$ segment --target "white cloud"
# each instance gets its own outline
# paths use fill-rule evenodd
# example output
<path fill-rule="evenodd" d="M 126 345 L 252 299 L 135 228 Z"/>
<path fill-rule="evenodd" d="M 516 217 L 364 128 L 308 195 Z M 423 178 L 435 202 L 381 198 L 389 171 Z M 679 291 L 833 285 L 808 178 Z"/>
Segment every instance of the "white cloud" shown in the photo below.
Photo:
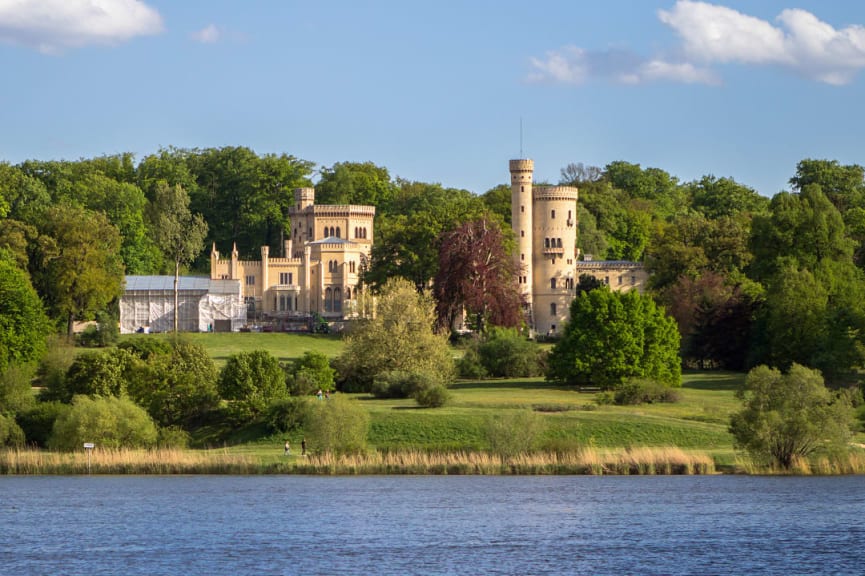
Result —
<path fill-rule="evenodd" d="M 683 44 L 675 51 L 676 59 L 662 55 L 646 58 L 625 50 L 590 51 L 574 46 L 568 46 L 548 52 L 543 59 L 531 58 L 529 80 L 576 84 L 598 79 L 627 84 L 639 84 L 652 81 L 668 81 L 685 83 L 720 84 L 720 77 L 710 66 L 720 64 L 736 64 L 783 67 L 807 78 L 830 84 L 841 85 L 849 83 L 858 71 L 865 67 L 865 27 L 855 24 L 838 30 L 807 11 L 799 9 L 785 9 L 772 22 L 748 15 L 724 6 L 691 0 L 678 0 L 671 10 L 659 10 L 658 18 L 678 35 Z"/>
<path fill-rule="evenodd" d="M 191 35 L 192 39 L 198 42 L 207 44 L 210 43 L 216 43 L 221 39 L 223 35 L 221 30 L 215 24 L 211 24 L 201 30 L 192 33 Z"/>
<path fill-rule="evenodd" d="M 0 0 L 0 41 L 31 47 L 45 53 L 59 53 L 65 49 L 95 44 L 113 45 L 138 36 L 158 34 L 163 31 L 163 22 L 159 13 L 139 0 Z"/>
<path fill-rule="evenodd" d="M 708 63 L 738 63 L 782 66 L 812 79 L 831 84 L 846 84 L 852 80 L 856 72 L 865 66 L 865 27 L 853 25 L 838 30 L 809 12 L 799 9 L 784 9 L 776 19 L 777 25 L 723 6 L 687 0 L 679 0 L 671 11 L 659 11 L 660 20 L 672 28 L 683 39 L 683 50 L 687 58 Z"/>

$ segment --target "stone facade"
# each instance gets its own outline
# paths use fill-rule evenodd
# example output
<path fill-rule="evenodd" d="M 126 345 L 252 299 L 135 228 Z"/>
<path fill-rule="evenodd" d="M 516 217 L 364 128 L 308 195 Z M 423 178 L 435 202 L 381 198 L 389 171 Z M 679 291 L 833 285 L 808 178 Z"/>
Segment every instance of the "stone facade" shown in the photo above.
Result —
<path fill-rule="evenodd" d="M 229 258 L 223 258 L 214 245 L 211 255 L 211 278 L 239 280 L 250 312 L 256 317 L 278 324 L 280 329 L 289 329 L 293 325 L 300 325 L 313 314 L 318 314 L 327 320 L 336 321 L 366 314 L 368 306 L 359 282 L 361 273 L 369 257 L 374 237 L 373 230 L 375 207 L 354 205 L 315 205 L 313 188 L 301 188 L 294 191 L 295 204 L 289 211 L 291 234 L 283 246 L 285 257 L 271 257 L 269 246 L 261 246 L 261 260 L 240 260 L 235 245 Z"/>
<path fill-rule="evenodd" d="M 622 261 L 579 261 L 576 246 L 578 188 L 565 186 L 534 186 L 533 181 L 533 161 L 529 159 L 516 159 L 509 162 L 512 193 L 512 225 L 518 247 L 515 255 L 520 271 L 519 282 L 526 302 L 528 323 L 535 333 L 553 335 L 560 332 L 569 317 L 569 310 L 580 275 L 590 274 L 609 285 L 614 290 L 643 289 L 647 275 L 641 263 Z"/>

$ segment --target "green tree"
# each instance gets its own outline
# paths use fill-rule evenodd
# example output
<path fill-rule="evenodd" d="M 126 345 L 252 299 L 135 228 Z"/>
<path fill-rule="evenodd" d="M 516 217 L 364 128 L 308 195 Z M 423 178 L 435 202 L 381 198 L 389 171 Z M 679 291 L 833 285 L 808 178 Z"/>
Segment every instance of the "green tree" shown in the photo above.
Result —
<path fill-rule="evenodd" d="M 361 453 L 365 450 L 369 425 L 369 416 L 366 410 L 355 400 L 349 399 L 341 395 L 336 395 L 325 402 L 316 402 L 309 417 L 306 428 L 306 439 L 311 450 L 322 453 L 327 453 L 336 455 Z"/>
<path fill-rule="evenodd" d="M 24 364 L 37 361 L 46 349 L 46 337 L 50 330 L 50 325 L 44 311 L 41 300 L 31 285 L 28 275 L 0 252 L 0 373 L 13 364 Z"/>
<path fill-rule="evenodd" d="M 582 293 L 571 304 L 569 321 L 566 325 L 563 336 L 550 353 L 546 378 L 574 385 L 594 385 L 607 389 L 616 387 L 633 378 L 651 379 L 671 386 L 680 386 L 681 364 L 678 356 L 679 336 L 674 319 L 665 315 L 649 296 L 632 291 L 625 293 L 612 292 L 606 287 Z"/>
<path fill-rule="evenodd" d="M 337 358 L 336 368 L 344 387 L 353 390 L 369 391 L 376 376 L 386 371 L 427 372 L 439 375 L 443 382 L 450 383 L 454 375 L 454 365 L 445 334 L 436 334 L 433 329 L 435 321 L 434 301 L 428 294 L 418 294 L 413 285 L 404 279 L 392 279 L 385 285 L 378 300 L 375 318 L 362 324 L 347 338 L 343 353 Z"/>
<path fill-rule="evenodd" d="M 31 275 L 36 287 L 52 314 L 66 320 L 68 337 L 72 339 L 74 319 L 86 318 L 105 308 L 122 294 L 124 271 L 120 255 L 120 237 L 116 228 L 108 222 L 104 215 L 69 205 L 56 205 L 47 210 L 40 226 L 42 235 L 51 239 L 39 247 L 37 257 L 31 260 Z"/>
<path fill-rule="evenodd" d="M 204 246 L 204 240 L 207 234 L 208 226 L 200 214 L 192 214 L 189 208 L 189 196 L 179 185 L 172 188 L 163 182 L 158 184 L 154 192 L 154 198 L 150 205 L 149 217 L 154 240 L 166 259 L 174 264 L 174 332 L 178 333 L 179 313 L 179 279 L 181 266 L 192 262 Z"/>
<path fill-rule="evenodd" d="M 0 414 L 5 414 L 13 416 L 27 411 L 34 405 L 35 401 L 32 391 L 31 382 L 33 374 L 33 367 L 28 365 L 10 365 L 0 372 Z"/>
<path fill-rule="evenodd" d="M 221 397 L 230 402 L 230 411 L 236 420 L 243 422 L 251 421 L 263 414 L 269 404 L 277 400 L 287 397 L 286 376 L 276 357 L 266 351 L 258 350 L 251 352 L 242 352 L 230 356 L 220 374 L 218 389 Z"/>
<path fill-rule="evenodd" d="M 117 348 L 108 351 L 86 352 L 77 356 L 68 369 L 65 380 L 65 395 L 57 399 L 66 402 L 70 402 L 74 396 L 82 395 L 93 396 L 106 396 L 125 397 L 127 390 L 127 382 L 132 378 L 132 374 L 136 367 L 135 358 L 130 352 Z"/>
<path fill-rule="evenodd" d="M 836 451 L 845 449 L 850 436 L 851 406 L 845 395 L 834 395 L 825 387 L 820 372 L 794 363 L 787 374 L 764 366 L 758 366 L 749 372 L 743 389 L 738 392 L 738 397 L 743 400 L 743 408 L 731 417 L 730 431 L 734 435 L 736 447 L 745 450 L 763 464 L 773 464 L 789 470 L 797 458 L 806 458 L 819 450 Z"/>
<path fill-rule="evenodd" d="M 522 377 L 533 377 L 541 374 L 543 369 L 541 348 L 514 329 L 493 327 L 489 330 L 477 344 L 477 351 L 479 360 L 488 376 L 509 378 Z"/>
<path fill-rule="evenodd" d="M 810 185 L 819 185 L 821 190 L 837 209 L 843 213 L 853 207 L 865 207 L 865 168 L 859 165 L 841 165 L 837 160 L 813 159 L 804 159 L 797 164 L 796 174 L 789 181 L 795 190 L 802 191 Z"/>
<path fill-rule="evenodd" d="M 766 211 L 769 201 L 753 189 L 737 182 L 731 178 L 717 178 L 713 175 L 705 175 L 698 181 L 688 183 L 686 187 L 691 197 L 691 204 L 693 208 L 712 220 L 724 217 L 732 217 L 742 212 L 751 213 L 762 213 Z"/>
<path fill-rule="evenodd" d="M 291 394 L 301 396 L 315 393 L 317 390 L 328 391 L 334 390 L 336 372 L 331 366 L 328 357 L 322 353 L 313 351 L 307 351 L 299 358 L 293 361 L 288 368 L 288 386 Z"/>
<path fill-rule="evenodd" d="M 495 187 L 484 193 L 481 197 L 487 209 L 492 213 L 500 217 L 502 222 L 510 226 L 512 217 L 512 194 L 511 187 L 506 184 L 502 184 Z"/>
<path fill-rule="evenodd" d="M 202 346 L 181 341 L 174 341 L 170 354 L 152 354 L 141 370 L 129 382 L 129 396 L 145 408 L 160 426 L 192 426 L 219 405 L 219 397 L 217 387 L 218 372 L 206 350 Z"/>
<path fill-rule="evenodd" d="M 339 204 L 370 205 L 375 206 L 385 211 L 396 195 L 396 186 L 391 179 L 389 172 L 386 168 L 377 166 L 371 162 L 358 163 L 354 162 L 335 163 L 331 168 L 323 167 L 320 172 L 320 179 L 316 184 L 316 202 L 323 204 Z"/>
<path fill-rule="evenodd" d="M 145 410 L 128 399 L 112 397 L 96 397 L 78 396 L 73 399 L 72 409 L 57 418 L 48 444 L 51 449 L 65 451 L 80 450 L 84 442 L 92 442 L 100 448 L 132 448 L 151 447 L 157 443 L 157 428 Z"/>

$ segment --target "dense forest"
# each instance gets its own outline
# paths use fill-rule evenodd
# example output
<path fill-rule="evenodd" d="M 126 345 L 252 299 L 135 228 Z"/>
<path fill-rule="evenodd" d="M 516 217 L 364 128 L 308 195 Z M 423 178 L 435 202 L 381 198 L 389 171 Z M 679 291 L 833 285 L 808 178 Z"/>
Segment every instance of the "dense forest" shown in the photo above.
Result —
<path fill-rule="evenodd" d="M 141 159 L 125 154 L 72 161 L 26 161 L 16 165 L 0 163 L 0 270 L 4 308 L 0 368 L 36 359 L 45 347 L 35 342 L 52 331 L 62 332 L 75 320 L 110 314 L 122 290 L 123 274 L 173 274 L 175 264 L 155 233 L 156 222 L 171 206 L 158 200 L 161 190 L 182 188 L 188 197 L 187 209 L 207 223 L 205 243 L 188 271 L 206 274 L 211 243 L 226 252 L 235 242 L 241 257 L 256 258 L 262 245 L 270 245 L 272 254 L 281 254 L 294 187 L 315 186 L 317 204 L 371 204 L 377 207 L 375 246 L 364 280 L 375 289 L 395 277 L 407 278 L 418 290 L 429 286 L 439 271 L 442 243 L 455 231 L 480 218 L 495 224 L 509 243 L 510 189 L 505 183 L 481 194 L 393 177 L 386 168 L 370 163 L 343 162 L 325 168 L 289 155 L 259 155 L 245 146 L 204 149 L 165 149 Z M 854 383 L 865 360 L 865 168 L 829 160 L 805 159 L 793 168 L 789 190 L 768 198 L 731 178 L 710 175 L 685 183 L 661 169 L 616 160 L 601 168 L 575 163 L 562 168 L 560 183 L 580 187 L 578 249 L 595 258 L 643 261 L 651 273 L 650 294 L 679 324 L 684 365 L 742 370 L 762 363 L 786 369 L 795 363 L 821 370 L 829 384 Z"/>

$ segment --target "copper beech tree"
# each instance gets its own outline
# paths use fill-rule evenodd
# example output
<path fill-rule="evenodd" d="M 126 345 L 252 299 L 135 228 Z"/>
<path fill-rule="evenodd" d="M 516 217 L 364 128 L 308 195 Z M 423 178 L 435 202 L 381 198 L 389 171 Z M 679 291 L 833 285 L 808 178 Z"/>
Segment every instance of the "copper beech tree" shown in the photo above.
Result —
<path fill-rule="evenodd" d="M 498 223 L 489 219 L 483 218 L 467 222 L 442 235 L 439 253 L 439 269 L 434 282 L 434 293 L 437 303 L 436 309 L 439 326 L 452 327 L 457 317 L 464 312 L 468 314 L 479 332 L 483 332 L 487 323 L 507 327 L 517 327 L 522 321 L 522 297 L 517 283 L 518 273 L 517 264 L 507 247 L 502 229 Z"/>

